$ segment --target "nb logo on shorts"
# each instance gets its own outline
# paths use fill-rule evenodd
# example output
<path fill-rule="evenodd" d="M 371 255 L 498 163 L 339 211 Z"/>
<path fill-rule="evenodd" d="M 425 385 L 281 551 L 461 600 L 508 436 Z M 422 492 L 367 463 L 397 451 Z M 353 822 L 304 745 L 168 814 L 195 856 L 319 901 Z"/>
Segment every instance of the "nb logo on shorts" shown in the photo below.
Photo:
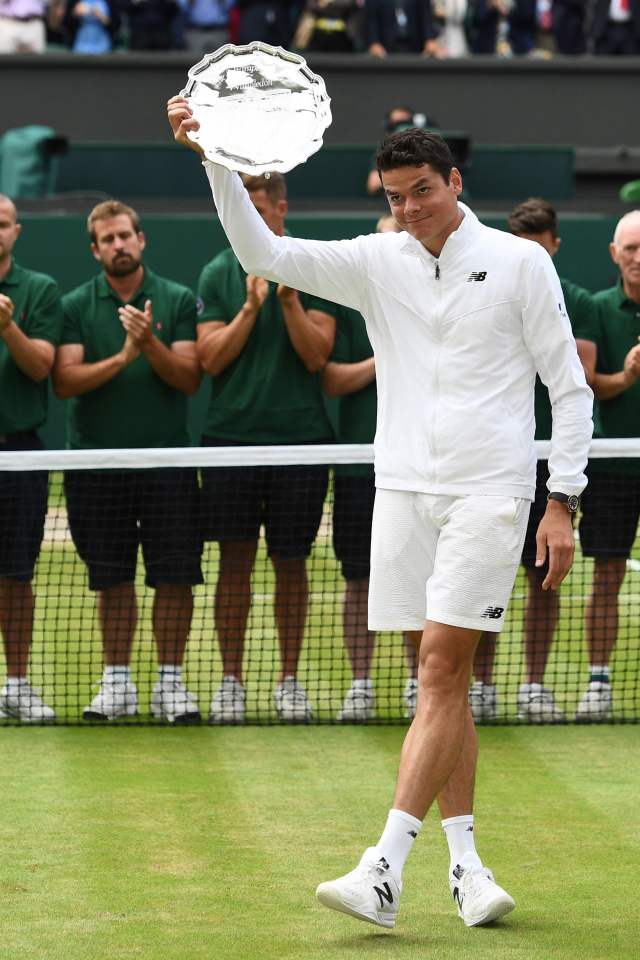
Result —
<path fill-rule="evenodd" d="M 501 618 L 504 612 L 504 608 L 500 607 L 496 607 L 488 606 L 482 615 L 482 618 L 499 619 Z"/>
<path fill-rule="evenodd" d="M 487 275 L 487 271 L 482 271 L 478 272 L 472 272 L 469 277 L 467 281 L 468 282 L 476 281 L 481 282 L 485 280 Z"/>

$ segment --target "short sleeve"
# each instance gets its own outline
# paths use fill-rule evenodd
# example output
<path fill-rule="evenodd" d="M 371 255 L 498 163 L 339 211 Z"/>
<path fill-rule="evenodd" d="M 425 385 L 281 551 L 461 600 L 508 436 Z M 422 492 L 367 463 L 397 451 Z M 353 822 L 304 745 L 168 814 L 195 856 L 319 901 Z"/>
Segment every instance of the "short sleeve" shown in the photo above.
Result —
<path fill-rule="evenodd" d="M 64 320 L 61 300 L 57 284 L 50 278 L 46 278 L 29 309 L 28 325 L 27 334 L 32 339 L 44 340 L 49 342 L 54 346 L 58 346 L 61 341 Z"/>
<path fill-rule="evenodd" d="M 571 318 L 573 330 L 575 338 L 592 341 L 597 344 L 600 339 L 600 329 L 599 314 L 595 303 L 589 292 L 577 286 L 573 300 Z"/>
<path fill-rule="evenodd" d="M 177 303 L 177 314 L 173 338 L 172 342 L 179 341 L 195 341 L 197 337 L 196 330 L 196 299 L 189 289 L 184 288 L 182 291 Z"/>
<path fill-rule="evenodd" d="M 80 314 L 74 297 L 70 294 L 62 298 L 62 306 L 63 318 L 62 331 L 60 339 L 60 345 L 84 344 Z"/>
<path fill-rule="evenodd" d="M 350 325 L 348 315 L 346 312 L 339 308 L 336 317 L 336 331 L 333 349 L 330 358 L 330 362 L 346 363 L 352 362 L 352 351 Z"/>
<path fill-rule="evenodd" d="M 211 321 L 221 321 L 229 324 L 233 318 L 222 296 L 224 267 L 220 258 L 216 257 L 213 261 L 205 266 L 201 273 L 198 284 L 197 320 L 198 324 Z"/>

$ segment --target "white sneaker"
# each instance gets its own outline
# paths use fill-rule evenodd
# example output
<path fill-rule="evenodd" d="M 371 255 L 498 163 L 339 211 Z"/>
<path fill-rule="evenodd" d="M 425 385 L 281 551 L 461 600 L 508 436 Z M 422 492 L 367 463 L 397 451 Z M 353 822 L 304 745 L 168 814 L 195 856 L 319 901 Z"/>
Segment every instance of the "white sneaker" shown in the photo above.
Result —
<path fill-rule="evenodd" d="M 26 724 L 50 723 L 56 720 L 55 711 L 45 703 L 42 699 L 33 689 L 27 679 L 22 679 L 17 683 L 5 684 L 0 693 L 0 718 L 5 719 L 12 718 L 17 719 Z"/>
<path fill-rule="evenodd" d="M 118 681 L 114 683 L 101 680 L 98 694 L 94 698 L 89 706 L 83 710 L 83 720 L 113 720 L 121 717 L 137 715 L 138 710 L 136 686 L 131 682 Z"/>
<path fill-rule="evenodd" d="M 316 895 L 322 904 L 331 909 L 348 914 L 361 920 L 389 928 L 394 928 L 399 906 L 399 899 L 402 887 L 395 882 L 385 858 L 376 858 L 375 848 L 368 848 L 363 855 L 359 864 L 353 871 L 335 880 L 322 883 L 317 887 Z"/>
<path fill-rule="evenodd" d="M 577 708 L 575 718 L 577 722 L 588 723 L 602 722 L 611 718 L 612 708 L 612 691 L 610 683 L 599 681 L 591 681 Z"/>
<path fill-rule="evenodd" d="M 245 689 L 241 682 L 234 676 L 225 676 L 220 686 L 212 699 L 210 707 L 209 720 L 210 724 L 238 724 L 244 722 L 246 711 L 246 694 Z"/>
<path fill-rule="evenodd" d="M 551 691 L 538 683 L 525 683 L 520 686 L 518 694 L 518 719 L 532 723 L 545 724 L 562 723 L 566 722 L 565 714 L 557 705 Z"/>
<path fill-rule="evenodd" d="M 481 681 L 475 681 L 471 686 L 469 692 L 469 702 L 473 717 L 476 723 L 480 723 L 497 719 L 498 709 L 498 698 L 496 686 L 492 684 L 485 683 Z"/>
<path fill-rule="evenodd" d="M 475 926 L 492 922 L 515 909 L 515 900 L 495 882 L 492 872 L 487 868 L 464 868 L 457 864 L 449 878 L 450 889 L 458 910 L 458 914 L 467 926 Z"/>
<path fill-rule="evenodd" d="M 288 677 L 276 686 L 274 693 L 274 703 L 278 719 L 288 722 L 306 722 L 312 719 L 312 709 L 303 687 L 295 677 Z"/>
<path fill-rule="evenodd" d="M 404 715 L 406 719 L 413 719 L 415 716 L 417 708 L 418 686 L 417 678 L 408 678 L 405 685 L 403 693 L 403 699 L 405 706 L 405 710 Z"/>
<path fill-rule="evenodd" d="M 352 723 L 364 722 L 375 717 L 375 696 L 371 687 L 358 683 L 354 681 L 345 698 L 342 708 L 337 715 L 338 722 L 354 722 Z"/>
<path fill-rule="evenodd" d="M 154 718 L 172 724 L 179 724 L 198 723 L 201 717 L 195 696 L 188 691 L 184 683 L 178 680 L 169 681 L 165 679 L 156 683 L 153 690 L 151 701 L 151 712 Z"/>

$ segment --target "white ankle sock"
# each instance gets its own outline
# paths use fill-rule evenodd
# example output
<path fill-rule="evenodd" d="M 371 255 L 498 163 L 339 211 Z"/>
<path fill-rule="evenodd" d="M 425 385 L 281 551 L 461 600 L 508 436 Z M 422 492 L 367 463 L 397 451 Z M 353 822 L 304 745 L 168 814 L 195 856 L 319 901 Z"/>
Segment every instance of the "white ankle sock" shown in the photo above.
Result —
<path fill-rule="evenodd" d="M 181 682 L 181 665 L 168 664 L 170 665 L 159 665 L 158 669 L 159 681 L 162 682 Z"/>
<path fill-rule="evenodd" d="M 403 811 L 395 809 L 391 809 L 383 832 L 375 848 L 378 857 L 386 859 L 392 874 L 398 883 L 400 882 L 404 865 L 416 838 L 422 827 L 422 821 Z"/>
<path fill-rule="evenodd" d="M 465 868 L 482 867 L 482 862 L 475 848 L 474 829 L 474 815 L 466 815 L 449 818 L 441 821 L 449 847 L 450 857 L 450 872 L 459 864 Z"/>
<path fill-rule="evenodd" d="M 130 667 L 117 665 L 113 666 L 108 666 L 104 667 L 103 677 L 103 681 L 109 683 L 127 683 L 131 682 Z"/>
<path fill-rule="evenodd" d="M 372 680 L 369 678 L 357 678 L 352 680 L 352 685 L 353 689 L 360 690 L 365 690 L 371 692 L 373 688 Z"/>
<path fill-rule="evenodd" d="M 9 687 L 15 687 L 27 683 L 27 679 L 26 676 L 6 676 L 6 685 Z"/>

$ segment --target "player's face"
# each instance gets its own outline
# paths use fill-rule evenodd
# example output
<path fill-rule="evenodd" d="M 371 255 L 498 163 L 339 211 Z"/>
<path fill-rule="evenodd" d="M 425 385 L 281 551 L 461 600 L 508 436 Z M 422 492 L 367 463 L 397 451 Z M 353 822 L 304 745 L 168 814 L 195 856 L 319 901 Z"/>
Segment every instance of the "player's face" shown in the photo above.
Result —
<path fill-rule="evenodd" d="M 21 229 L 20 225 L 16 221 L 16 210 L 12 202 L 4 200 L 0 202 L 0 262 L 5 260 L 10 257 Z"/>
<path fill-rule="evenodd" d="M 392 214 L 399 226 L 430 250 L 441 247 L 444 238 L 456 228 L 460 215 L 457 201 L 462 189 L 460 173 L 456 168 L 452 169 L 448 184 L 428 163 L 418 167 L 402 167 L 382 173 L 382 182 Z"/>
<path fill-rule="evenodd" d="M 121 214 L 111 218 L 97 221 L 95 225 L 95 240 L 92 245 L 92 251 L 94 256 L 103 266 L 106 273 L 111 276 L 116 277 L 126 276 L 133 273 L 140 267 L 142 260 L 142 253 L 145 247 L 145 241 L 144 234 L 135 230 L 129 215 Z"/>
<path fill-rule="evenodd" d="M 622 225 L 617 242 L 611 244 L 610 250 L 614 262 L 619 266 L 625 287 L 640 288 L 640 217 L 634 217 Z"/>
<path fill-rule="evenodd" d="M 547 230 L 536 234 L 524 233 L 518 233 L 517 236 L 537 243 L 547 251 L 551 257 L 555 256 L 560 246 L 560 239 L 553 234 L 551 230 Z"/>
<path fill-rule="evenodd" d="M 254 206 L 266 224 L 273 233 L 281 237 L 284 233 L 284 227 L 286 214 L 288 206 L 286 200 L 273 200 L 263 188 L 259 190 L 250 192 L 249 196 Z"/>

